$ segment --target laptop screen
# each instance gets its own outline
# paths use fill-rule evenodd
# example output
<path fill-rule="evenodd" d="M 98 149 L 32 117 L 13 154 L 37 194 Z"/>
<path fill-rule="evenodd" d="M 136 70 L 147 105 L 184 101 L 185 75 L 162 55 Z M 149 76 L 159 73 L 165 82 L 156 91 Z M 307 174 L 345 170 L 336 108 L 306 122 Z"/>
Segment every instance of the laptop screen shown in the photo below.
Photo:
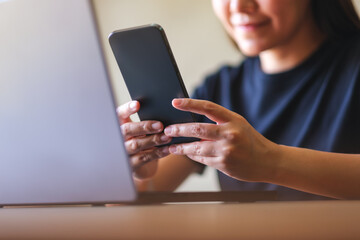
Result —
<path fill-rule="evenodd" d="M 123 143 L 112 94 L 103 59 L 90 2 L 86 0 L 13 0 L 0 2 L 0 163 L 0 205 L 34 204 L 97 203 L 132 201 L 136 195 L 126 152 Z"/>

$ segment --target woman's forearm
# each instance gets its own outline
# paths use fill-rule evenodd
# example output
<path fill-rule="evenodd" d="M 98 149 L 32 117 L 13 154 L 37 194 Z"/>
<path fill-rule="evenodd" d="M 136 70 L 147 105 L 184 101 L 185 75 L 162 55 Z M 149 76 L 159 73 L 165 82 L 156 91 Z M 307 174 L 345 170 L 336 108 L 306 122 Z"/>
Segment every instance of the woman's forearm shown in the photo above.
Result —
<path fill-rule="evenodd" d="M 360 199 L 360 154 L 345 154 L 317 151 L 308 149 L 284 146 L 280 145 L 277 154 L 274 154 L 275 170 L 268 182 L 312 193 L 340 199 Z"/>

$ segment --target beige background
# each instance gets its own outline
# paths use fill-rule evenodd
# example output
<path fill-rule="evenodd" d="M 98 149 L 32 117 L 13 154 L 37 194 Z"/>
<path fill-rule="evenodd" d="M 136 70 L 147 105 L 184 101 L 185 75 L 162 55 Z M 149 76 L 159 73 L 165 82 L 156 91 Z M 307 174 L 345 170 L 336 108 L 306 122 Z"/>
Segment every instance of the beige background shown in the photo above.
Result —
<path fill-rule="evenodd" d="M 114 30 L 152 23 L 157 23 L 163 26 L 165 30 L 184 81 L 190 94 L 195 87 L 201 83 L 206 74 L 213 72 L 224 63 L 228 63 L 232 64 L 240 61 L 241 57 L 229 42 L 220 24 L 213 13 L 210 0 L 93 0 L 100 29 L 101 38 L 104 47 L 110 75 L 118 104 L 126 102 L 130 100 L 129 96 L 107 41 L 107 36 Z M 207 168 L 203 176 L 192 175 L 177 191 L 205 191 L 218 190 L 219 188 L 214 169 Z M 354 0 L 356 5 L 360 10 L 360 0 Z"/>

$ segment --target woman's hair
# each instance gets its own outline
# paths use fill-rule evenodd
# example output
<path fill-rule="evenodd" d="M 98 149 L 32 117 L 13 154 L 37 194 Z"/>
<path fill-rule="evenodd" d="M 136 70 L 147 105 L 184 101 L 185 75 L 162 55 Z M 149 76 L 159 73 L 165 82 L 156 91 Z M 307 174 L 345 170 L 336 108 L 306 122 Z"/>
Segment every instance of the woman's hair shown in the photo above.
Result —
<path fill-rule="evenodd" d="M 330 38 L 343 38 L 351 36 L 360 32 L 360 20 L 353 3 L 352 0 L 312 0 L 311 4 L 312 9 L 314 18 L 316 23 L 321 31 L 326 34 Z"/>

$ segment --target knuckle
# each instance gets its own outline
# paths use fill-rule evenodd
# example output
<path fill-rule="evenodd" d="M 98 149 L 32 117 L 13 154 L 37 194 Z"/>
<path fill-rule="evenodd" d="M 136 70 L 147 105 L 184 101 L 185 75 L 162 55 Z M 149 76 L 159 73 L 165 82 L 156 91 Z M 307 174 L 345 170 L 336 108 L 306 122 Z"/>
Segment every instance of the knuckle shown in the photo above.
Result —
<path fill-rule="evenodd" d="M 137 167 L 141 165 L 142 163 L 140 159 L 140 155 L 135 155 L 131 157 L 131 164 L 133 167 Z"/>
<path fill-rule="evenodd" d="M 222 166 L 222 167 L 226 168 L 228 166 L 228 162 L 226 157 L 224 156 L 223 156 L 219 158 L 219 162 Z"/>
<path fill-rule="evenodd" d="M 213 154 L 213 156 L 217 155 L 217 151 L 215 147 L 210 148 L 210 151 L 209 151 L 212 156 Z"/>
<path fill-rule="evenodd" d="M 178 136 L 180 132 L 180 130 L 178 126 L 172 126 L 171 129 L 171 135 L 174 136 Z"/>
<path fill-rule="evenodd" d="M 179 135 L 180 131 L 179 127 L 175 127 L 173 130 L 175 135 Z"/>
<path fill-rule="evenodd" d="M 225 139 L 231 142 L 233 142 L 237 140 L 240 136 L 240 135 L 239 131 L 229 131 L 225 133 Z"/>
<path fill-rule="evenodd" d="M 197 123 L 191 126 L 191 134 L 196 137 L 200 137 L 204 135 L 204 130 L 199 123 Z"/>
<path fill-rule="evenodd" d="M 232 146 L 227 146 L 223 148 L 222 152 L 222 156 L 226 159 L 228 159 L 232 154 L 234 150 L 234 147 Z"/>
<path fill-rule="evenodd" d="M 152 160 L 152 158 L 151 154 L 147 153 L 143 153 L 145 154 L 141 154 L 139 157 L 139 161 L 142 162 L 147 162 L 151 160 Z"/>
<path fill-rule="evenodd" d="M 184 153 L 184 149 L 182 145 L 177 145 L 176 148 L 176 152 L 180 154 L 183 154 Z"/>
<path fill-rule="evenodd" d="M 155 153 L 157 159 L 162 158 L 164 155 L 163 151 L 160 149 L 156 149 L 154 153 Z"/>
<path fill-rule="evenodd" d="M 225 165 L 224 163 L 225 161 L 224 157 L 218 157 L 214 163 L 220 168 L 224 169 Z"/>
<path fill-rule="evenodd" d="M 138 141 L 136 139 L 133 139 L 129 140 L 129 146 L 130 150 L 135 151 L 140 147 Z"/>
<path fill-rule="evenodd" d="M 205 102 L 203 106 L 204 110 L 207 112 L 212 113 L 214 110 L 215 109 L 214 106 L 211 102 Z"/>
<path fill-rule="evenodd" d="M 204 164 L 205 162 L 205 157 L 201 156 L 198 156 L 197 159 L 197 161 Z"/>
<path fill-rule="evenodd" d="M 142 125 L 143 130 L 146 132 L 150 132 L 152 130 L 151 123 L 149 122 L 143 122 Z"/>
<path fill-rule="evenodd" d="M 162 137 L 158 134 L 154 134 L 156 135 L 153 135 L 153 139 L 152 140 L 156 145 L 160 145 L 162 143 L 161 138 Z"/>
<path fill-rule="evenodd" d="M 193 151 L 195 155 L 201 155 L 202 151 L 201 146 L 198 144 L 194 144 L 194 145 L 193 149 L 194 147 Z"/>
<path fill-rule="evenodd" d="M 221 133 L 222 129 L 220 127 L 216 126 L 215 125 L 213 132 L 214 137 L 222 136 L 221 135 Z"/>
<path fill-rule="evenodd" d="M 121 126 L 121 131 L 124 136 L 127 136 L 129 134 L 130 130 L 130 125 L 126 123 L 122 125 Z"/>
<path fill-rule="evenodd" d="M 224 165 L 224 164 L 226 160 L 227 159 L 223 156 L 222 156 L 220 157 L 219 158 L 219 163 L 223 165 Z"/>

